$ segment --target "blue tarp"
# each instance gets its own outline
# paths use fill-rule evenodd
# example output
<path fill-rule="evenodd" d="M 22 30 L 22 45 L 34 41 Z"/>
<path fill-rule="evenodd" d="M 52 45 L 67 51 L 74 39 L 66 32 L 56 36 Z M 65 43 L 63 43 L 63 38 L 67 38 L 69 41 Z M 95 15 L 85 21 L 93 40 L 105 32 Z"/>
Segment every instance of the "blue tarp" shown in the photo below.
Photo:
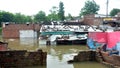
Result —
<path fill-rule="evenodd" d="M 95 49 L 99 47 L 103 44 L 99 43 L 98 43 L 94 41 L 92 41 L 94 40 L 90 38 L 88 39 L 87 40 L 87 44 L 90 49 L 95 50 L 97 50 Z"/>
<path fill-rule="evenodd" d="M 96 48 L 94 45 L 94 41 L 90 38 L 88 39 L 87 40 L 87 44 L 90 49 L 95 50 Z"/>
<path fill-rule="evenodd" d="M 115 47 L 115 51 L 116 49 L 119 53 L 120 56 L 120 42 L 117 42 Z"/>

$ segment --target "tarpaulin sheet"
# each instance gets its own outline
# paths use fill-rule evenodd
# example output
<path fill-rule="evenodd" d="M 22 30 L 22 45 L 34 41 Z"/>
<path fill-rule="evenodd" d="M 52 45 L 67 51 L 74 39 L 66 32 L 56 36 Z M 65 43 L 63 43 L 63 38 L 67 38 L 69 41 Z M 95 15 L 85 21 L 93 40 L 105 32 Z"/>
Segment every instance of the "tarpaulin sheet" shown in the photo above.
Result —
<path fill-rule="evenodd" d="M 106 37 L 107 33 L 103 32 L 90 32 L 88 36 L 90 36 L 88 37 L 93 39 L 93 40 L 98 42 L 99 43 L 106 43 L 107 41 L 107 35 Z"/>
<path fill-rule="evenodd" d="M 115 43 L 120 42 L 120 32 L 108 32 L 107 35 L 107 42 L 108 40 L 107 45 L 108 45 L 107 48 L 112 48 L 117 44 Z"/>
<path fill-rule="evenodd" d="M 103 32 L 97 32 L 96 35 L 96 41 L 99 43 L 106 43 L 107 41 L 107 36 L 106 38 L 107 33 Z"/>
<path fill-rule="evenodd" d="M 95 40 L 96 36 L 96 32 L 89 32 L 88 37 L 94 40 Z"/>
<path fill-rule="evenodd" d="M 90 38 L 88 39 L 87 40 L 87 44 L 90 49 L 96 49 L 96 47 L 94 45 L 94 41 Z"/>

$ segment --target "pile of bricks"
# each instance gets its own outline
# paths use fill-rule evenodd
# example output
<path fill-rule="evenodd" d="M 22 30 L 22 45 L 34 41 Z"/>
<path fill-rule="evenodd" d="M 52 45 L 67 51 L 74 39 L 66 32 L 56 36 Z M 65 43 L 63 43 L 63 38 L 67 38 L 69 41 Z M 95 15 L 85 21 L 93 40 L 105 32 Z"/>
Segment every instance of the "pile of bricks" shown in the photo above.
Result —
<path fill-rule="evenodd" d="M 43 50 L 39 50 L 34 52 L 29 52 L 25 50 L 16 50 L 14 51 L 0 51 L 0 67 L 3 68 L 8 68 L 19 67 L 23 68 L 21 67 L 33 66 L 37 66 L 46 65 L 46 63 L 47 53 L 42 51 Z"/>

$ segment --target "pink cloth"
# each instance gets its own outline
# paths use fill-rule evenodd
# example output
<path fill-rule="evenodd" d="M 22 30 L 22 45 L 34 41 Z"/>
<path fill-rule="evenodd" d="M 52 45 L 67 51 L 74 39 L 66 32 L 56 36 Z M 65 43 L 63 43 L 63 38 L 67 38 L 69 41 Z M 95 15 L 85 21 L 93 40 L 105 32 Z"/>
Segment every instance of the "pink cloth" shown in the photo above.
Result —
<path fill-rule="evenodd" d="M 93 40 L 98 42 L 99 43 L 106 43 L 107 44 L 107 48 L 113 48 L 115 46 L 117 42 L 120 42 L 120 31 L 115 31 L 117 32 L 91 32 L 88 34 L 89 38 L 92 38 Z"/>
<path fill-rule="evenodd" d="M 96 35 L 96 41 L 100 43 L 107 43 L 107 33 L 103 32 L 97 32 Z"/>
<path fill-rule="evenodd" d="M 108 32 L 107 35 L 107 42 L 108 40 L 107 44 L 108 46 L 106 47 L 111 48 L 115 46 L 117 42 L 120 42 L 120 31 L 116 31 L 118 32 Z"/>
<path fill-rule="evenodd" d="M 92 38 L 95 42 L 96 41 L 100 43 L 106 43 L 107 41 L 107 36 L 106 38 L 107 33 L 103 32 L 90 32 L 88 36 L 90 37 L 88 38 Z"/>
<path fill-rule="evenodd" d="M 91 37 L 94 41 L 96 38 L 96 32 L 90 32 L 88 35 L 90 39 Z"/>

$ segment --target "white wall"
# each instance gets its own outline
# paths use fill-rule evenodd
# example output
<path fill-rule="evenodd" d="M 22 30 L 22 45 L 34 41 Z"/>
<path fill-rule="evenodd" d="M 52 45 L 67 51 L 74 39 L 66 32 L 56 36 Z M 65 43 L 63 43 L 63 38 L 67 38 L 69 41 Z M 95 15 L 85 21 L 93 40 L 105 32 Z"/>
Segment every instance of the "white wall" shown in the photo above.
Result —
<path fill-rule="evenodd" d="M 20 38 L 37 38 L 37 32 L 36 32 L 33 30 L 21 30 L 19 31 L 20 35 Z"/>

